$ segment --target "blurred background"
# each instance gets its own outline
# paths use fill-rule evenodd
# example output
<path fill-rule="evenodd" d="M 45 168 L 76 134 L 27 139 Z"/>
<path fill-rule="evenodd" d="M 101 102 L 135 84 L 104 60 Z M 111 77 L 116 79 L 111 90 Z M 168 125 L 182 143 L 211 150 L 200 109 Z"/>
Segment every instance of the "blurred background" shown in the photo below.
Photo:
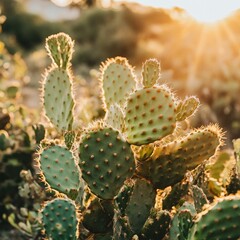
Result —
<path fill-rule="evenodd" d="M 40 100 L 39 95 L 39 83 L 43 77 L 44 69 L 51 64 L 45 49 L 45 40 L 49 35 L 61 32 L 68 33 L 75 42 L 75 50 L 72 65 L 76 80 L 81 87 L 79 95 L 82 100 L 83 108 L 89 110 L 80 117 L 87 122 L 103 114 L 97 81 L 100 63 L 108 58 L 119 56 L 127 57 L 131 65 L 135 66 L 136 73 L 140 76 L 140 70 L 144 61 L 149 58 L 157 58 L 161 63 L 162 75 L 161 79 L 162 83 L 167 83 L 180 97 L 195 95 L 200 99 L 201 105 L 198 112 L 191 120 L 191 124 L 196 127 L 210 123 L 218 123 L 226 132 L 226 147 L 232 147 L 232 140 L 240 137 L 240 59 L 240 2 L 234 1 L 210 0 L 179 1 L 169 0 L 141 0 L 133 2 L 126 2 L 115 0 L 0 0 L 1 13 L 0 18 L 1 31 L 0 36 L 0 209 L 0 229 L 8 222 L 25 233 L 30 239 L 37 239 L 38 231 L 34 232 L 34 224 L 35 218 L 26 209 L 35 209 L 31 201 L 23 201 L 22 197 L 29 198 L 29 194 L 34 194 L 32 198 L 41 200 L 46 198 L 45 194 L 39 190 L 38 185 L 34 185 L 30 173 L 24 172 L 20 177 L 19 173 L 23 169 L 32 169 L 31 161 L 34 150 L 31 135 L 34 131 L 28 127 L 39 121 Z M 24 179 L 31 185 L 31 189 L 26 190 L 26 185 L 22 185 L 21 196 L 12 197 L 19 189 L 19 185 Z M 30 224 L 21 222 L 20 227 L 16 224 L 15 219 L 26 219 L 26 215 Z M 19 206 L 26 206 L 24 212 L 19 213 Z M 0 232 L 0 239 L 11 239 L 9 235 L 5 238 Z M 14 211 L 16 215 L 8 215 Z M 17 139 L 10 137 L 18 135 Z"/>
<path fill-rule="evenodd" d="M 132 65 L 138 70 L 147 58 L 156 58 L 161 61 L 162 73 L 162 80 L 175 88 L 178 94 L 196 95 L 200 98 L 202 105 L 201 110 L 195 118 L 197 126 L 209 122 L 217 122 L 226 129 L 230 140 L 240 136 L 240 100 L 238 96 L 240 80 L 240 46 L 239 42 L 240 34 L 240 24 L 239 20 L 240 14 L 238 3 L 230 3 L 226 4 L 222 1 L 197 1 L 193 3 L 185 1 L 148 1 L 140 0 L 135 3 L 109 0 L 0 0 L 2 14 L 6 19 L 3 24 L 0 39 L 10 54 L 20 54 L 26 63 L 29 80 L 28 87 L 37 89 L 41 79 L 42 69 L 49 64 L 44 47 L 46 36 L 62 31 L 69 34 L 75 41 L 75 50 L 73 62 L 74 73 L 81 75 L 87 79 L 91 69 L 98 69 L 101 62 L 111 57 L 118 56 L 127 57 Z M 37 107 L 39 102 L 36 92 L 32 91 L 25 93 L 36 97 L 27 103 L 33 107 Z"/>

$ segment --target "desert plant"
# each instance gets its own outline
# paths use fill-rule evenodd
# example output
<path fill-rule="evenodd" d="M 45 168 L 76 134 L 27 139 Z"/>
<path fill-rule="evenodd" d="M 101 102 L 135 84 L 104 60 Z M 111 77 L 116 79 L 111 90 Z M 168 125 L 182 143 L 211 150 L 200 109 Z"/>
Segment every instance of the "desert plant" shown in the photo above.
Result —
<path fill-rule="evenodd" d="M 45 114 L 50 123 L 55 126 L 58 135 L 57 139 L 47 139 L 41 141 L 36 160 L 38 173 L 47 190 L 55 193 L 55 199 L 45 203 L 42 212 L 42 220 L 46 234 L 51 239 L 112 239 L 116 240 L 127 239 L 162 239 L 168 237 L 172 239 L 208 239 L 213 236 L 222 239 L 240 236 L 239 228 L 235 227 L 238 215 L 233 211 L 239 207 L 240 201 L 238 196 L 219 198 L 213 207 L 201 187 L 199 183 L 206 170 L 206 163 L 216 156 L 220 147 L 223 143 L 223 133 L 217 125 L 212 125 L 196 129 L 184 128 L 185 123 L 190 116 L 195 113 L 199 105 L 197 97 L 188 97 L 183 100 L 177 98 L 168 86 L 161 84 L 159 62 L 153 58 L 148 60 L 143 64 L 142 79 L 137 79 L 131 66 L 125 58 L 118 57 L 108 60 L 102 64 L 100 83 L 102 90 L 102 100 L 106 114 L 104 118 L 94 122 L 90 122 L 88 127 L 83 127 L 74 113 L 76 102 L 73 92 L 74 82 L 71 73 L 71 60 L 73 49 L 73 40 L 63 32 L 49 37 L 46 41 L 47 50 L 52 60 L 52 65 L 46 72 L 42 85 L 42 100 Z M 214 216 L 218 217 L 222 227 L 228 232 L 224 235 L 219 231 L 211 232 Z M 223 224 L 229 213 L 234 217 L 230 224 Z M 204 224 L 205 218 L 209 226 L 206 232 Z M 185 201 L 184 206 L 180 207 Z M 235 232 L 231 233 L 234 228 Z"/>

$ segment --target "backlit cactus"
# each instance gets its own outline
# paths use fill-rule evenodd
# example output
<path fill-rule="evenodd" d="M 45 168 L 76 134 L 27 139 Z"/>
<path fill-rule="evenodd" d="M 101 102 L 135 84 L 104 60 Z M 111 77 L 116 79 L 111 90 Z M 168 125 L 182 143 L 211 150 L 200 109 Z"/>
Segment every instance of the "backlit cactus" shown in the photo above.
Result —
<path fill-rule="evenodd" d="M 44 149 L 43 148 L 39 154 L 38 163 L 42 173 L 42 178 L 45 183 L 52 189 L 62 193 L 69 194 L 73 190 L 78 191 L 80 186 L 80 179 L 78 167 L 75 159 L 71 151 L 70 151 L 64 147 L 58 146 L 51 146 L 48 148 Z"/>
<path fill-rule="evenodd" d="M 209 158 L 214 155 L 216 150 L 221 143 L 221 133 L 216 126 L 209 126 L 211 127 L 194 130 L 184 137 L 176 140 L 166 145 L 160 146 L 162 145 L 156 146 L 151 156 L 147 159 L 141 162 L 137 170 L 140 175 L 150 180 L 156 188 L 164 189 L 165 187 L 173 185 L 182 180 L 186 172 L 195 168 L 205 160 Z"/>
<path fill-rule="evenodd" d="M 122 240 L 161 240 L 170 235 L 170 239 L 198 240 L 211 239 L 207 236 L 219 236 L 215 230 L 211 233 L 205 230 L 203 219 L 213 228 L 214 208 L 207 208 L 213 199 L 207 199 L 209 189 L 204 188 L 202 177 L 207 175 L 205 163 L 210 162 L 211 158 L 217 154 L 219 148 L 222 144 L 223 135 L 221 130 L 216 124 L 192 130 L 185 120 L 195 113 L 200 104 L 196 97 L 189 97 L 182 101 L 175 96 L 169 87 L 160 84 L 160 63 L 155 59 L 149 59 L 144 63 L 141 78 L 137 80 L 133 69 L 125 58 L 118 57 L 106 61 L 101 68 L 101 74 L 102 100 L 106 113 L 102 120 L 90 123 L 88 127 L 80 127 L 73 114 L 75 103 L 73 92 L 73 82 L 70 68 L 73 49 L 73 42 L 68 35 L 61 33 L 47 38 L 47 50 L 53 62 L 51 68 L 47 71 L 42 85 L 43 93 L 43 109 L 47 117 L 58 131 L 57 139 L 53 141 L 41 141 L 37 159 L 39 175 L 46 184 L 48 190 L 53 190 L 62 198 L 57 198 L 46 203 L 42 211 L 43 215 L 42 221 L 47 235 L 50 239 L 74 239 L 83 240 L 87 239 Z M 217 214 L 222 227 L 233 230 L 237 224 L 236 220 L 238 216 L 233 210 L 238 208 L 239 202 L 238 197 L 234 196 L 231 201 L 227 198 L 220 199 L 216 206 L 223 208 L 223 216 L 220 210 Z M 232 227 L 224 223 L 222 219 L 227 219 L 227 213 L 233 213 Z M 240 236 L 239 231 L 233 234 L 224 236 Z M 201 210 L 206 208 L 210 210 L 206 213 Z M 73 122 L 77 125 L 78 129 L 73 128 Z M 219 225 L 216 229 L 221 230 Z"/>
<path fill-rule="evenodd" d="M 125 103 L 125 100 L 128 96 L 136 87 L 136 82 L 132 66 L 130 66 L 126 58 L 118 57 L 114 59 L 109 59 L 103 64 L 102 65 L 101 69 L 102 75 L 100 83 L 101 83 L 102 87 L 102 95 L 104 103 L 104 107 L 107 109 L 108 108 L 113 104 L 117 104 L 122 107 Z"/>
<path fill-rule="evenodd" d="M 173 97 L 171 93 L 167 88 L 163 87 L 153 87 L 151 88 L 145 88 L 140 90 L 136 90 L 133 94 L 132 93 L 127 101 L 127 105 L 125 111 L 125 121 L 127 141 L 132 144 L 138 145 L 142 145 L 150 143 L 160 139 L 172 133 L 175 127 L 175 107 Z"/>
<path fill-rule="evenodd" d="M 122 139 L 120 135 L 117 131 L 110 128 L 104 128 L 87 132 L 81 141 L 79 149 L 79 154 L 80 160 L 79 165 L 82 170 L 82 174 L 83 178 L 87 183 L 93 193 L 99 197 L 105 199 L 113 199 L 117 194 L 126 179 L 131 177 L 134 173 L 135 167 L 134 157 L 131 149 L 129 144 Z"/>
<path fill-rule="evenodd" d="M 42 219 L 45 231 L 48 237 L 53 240 L 59 240 L 57 239 L 68 240 L 76 240 L 78 236 L 78 224 L 79 220 L 77 215 L 78 215 L 76 206 L 75 205 L 72 201 L 66 199 L 56 198 L 45 205 L 42 211 Z"/>
<path fill-rule="evenodd" d="M 52 36 L 46 40 L 46 47 L 53 62 L 51 69 L 47 70 L 43 81 L 42 90 L 42 95 L 43 99 L 44 110 L 47 116 L 51 123 L 55 125 L 59 131 L 64 131 L 72 129 L 73 119 L 74 97 L 73 99 L 73 83 L 70 66 L 70 61 L 72 56 L 73 48 L 73 43 L 68 35 L 60 33 Z"/>

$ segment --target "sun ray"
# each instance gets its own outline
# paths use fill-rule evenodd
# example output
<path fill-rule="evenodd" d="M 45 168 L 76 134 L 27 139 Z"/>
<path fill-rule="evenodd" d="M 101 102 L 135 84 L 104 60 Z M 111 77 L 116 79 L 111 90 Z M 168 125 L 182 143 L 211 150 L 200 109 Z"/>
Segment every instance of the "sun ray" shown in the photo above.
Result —
<path fill-rule="evenodd" d="M 189 69 L 187 79 L 186 88 L 191 91 L 193 89 L 196 87 L 196 73 L 199 66 L 199 63 L 205 52 L 204 49 L 205 45 L 206 47 L 207 33 L 207 28 L 204 26 L 203 25 L 201 31 L 199 34 L 199 38 L 194 55 L 194 56 L 190 64 L 189 65 Z"/>
<path fill-rule="evenodd" d="M 227 21 L 225 22 L 223 22 L 222 25 L 224 32 L 225 30 L 225 35 L 229 40 L 229 41 L 233 46 L 236 51 L 237 51 L 239 57 L 240 55 L 240 49 L 239 40 L 237 39 L 235 34 L 231 31 L 231 27 L 229 26 Z"/>

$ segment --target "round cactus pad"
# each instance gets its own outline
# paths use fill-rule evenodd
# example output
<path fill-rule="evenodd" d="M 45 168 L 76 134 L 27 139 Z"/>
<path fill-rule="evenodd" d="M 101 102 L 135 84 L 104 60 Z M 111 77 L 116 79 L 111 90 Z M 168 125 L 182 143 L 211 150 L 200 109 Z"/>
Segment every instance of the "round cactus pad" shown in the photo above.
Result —
<path fill-rule="evenodd" d="M 80 160 L 79 164 L 82 171 L 82 177 L 87 183 L 92 192 L 99 197 L 105 199 L 113 199 L 120 189 L 126 179 L 131 177 L 135 169 L 135 165 L 134 158 L 130 145 L 121 138 L 118 132 L 110 128 L 104 128 L 93 131 L 87 133 L 83 138 L 80 144 Z"/>
<path fill-rule="evenodd" d="M 131 94 L 127 102 L 127 106 L 125 110 L 126 113 L 125 118 L 125 122 L 127 141 L 132 144 L 139 145 L 147 144 L 153 142 L 162 138 L 172 133 L 175 128 L 175 109 L 174 102 L 173 98 L 171 94 L 167 89 L 158 87 L 154 87 L 150 88 L 146 88 L 138 90 Z"/>

